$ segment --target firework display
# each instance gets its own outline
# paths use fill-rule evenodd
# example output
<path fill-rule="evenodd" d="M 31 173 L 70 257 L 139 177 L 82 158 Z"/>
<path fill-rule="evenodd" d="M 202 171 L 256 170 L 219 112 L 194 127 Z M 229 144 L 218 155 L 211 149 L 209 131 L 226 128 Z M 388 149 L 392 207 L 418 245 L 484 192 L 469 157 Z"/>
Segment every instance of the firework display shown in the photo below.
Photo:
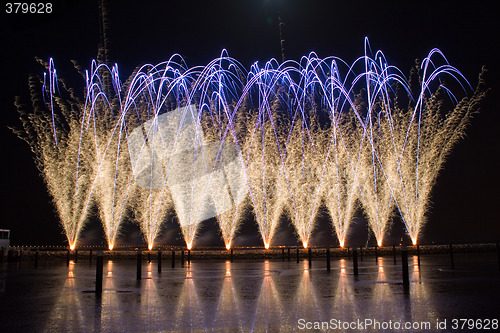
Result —
<path fill-rule="evenodd" d="M 137 222 L 150 249 L 153 245 L 168 214 L 176 214 L 188 248 L 193 247 L 201 220 L 217 217 L 223 239 L 228 249 L 248 210 L 253 211 L 265 248 L 270 246 L 281 217 L 287 215 L 304 247 L 308 247 L 320 207 L 325 207 L 340 245 L 344 246 L 351 221 L 358 208 L 362 208 L 380 247 L 394 214 L 399 214 L 414 245 L 425 222 L 432 188 L 448 154 L 465 132 L 468 123 L 484 93 L 480 84 L 474 93 L 460 72 L 449 64 L 441 52 L 435 48 L 406 78 L 399 69 L 387 63 L 383 53 L 379 51 L 372 56 L 366 40 L 365 54 L 349 65 L 338 57 L 321 58 L 312 53 L 298 61 L 255 63 L 248 70 L 224 51 L 206 66 L 188 67 L 178 54 L 161 64 L 140 66 L 124 83 L 120 80 L 118 67 L 93 61 L 90 70 L 84 71 L 85 95 L 81 99 L 57 74 L 52 60 L 42 64 L 48 69 L 43 78 L 30 77 L 32 109 L 16 99 L 23 127 L 15 132 L 31 146 L 38 167 L 44 178 L 71 248 L 75 248 L 92 208 L 96 206 L 110 250 L 116 243 L 124 218 L 132 218 Z"/>

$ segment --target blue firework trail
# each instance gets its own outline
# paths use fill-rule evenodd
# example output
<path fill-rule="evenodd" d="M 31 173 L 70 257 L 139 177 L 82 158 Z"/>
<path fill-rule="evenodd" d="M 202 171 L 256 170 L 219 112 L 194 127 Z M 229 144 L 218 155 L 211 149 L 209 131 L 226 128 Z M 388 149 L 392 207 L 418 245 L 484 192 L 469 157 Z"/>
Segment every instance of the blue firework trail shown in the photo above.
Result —
<path fill-rule="evenodd" d="M 93 61 L 86 75 L 85 98 L 77 125 L 69 131 L 79 131 L 79 143 L 65 148 L 74 151 L 73 193 L 77 193 L 82 171 L 92 183 L 86 197 L 76 196 L 69 200 L 83 200 L 83 216 L 96 201 L 110 248 L 116 243 L 122 221 L 128 210 L 134 214 L 151 249 L 168 212 L 175 211 L 189 249 L 194 244 L 200 220 L 216 216 L 228 250 L 246 210 L 252 206 L 265 247 L 269 247 L 282 214 L 288 214 L 304 246 L 308 247 L 319 207 L 323 204 L 327 207 L 340 244 L 344 246 L 349 226 L 359 202 L 363 208 L 380 247 L 394 210 L 398 211 L 412 240 L 416 242 L 424 221 L 430 192 L 446 154 L 463 132 L 469 115 L 458 106 L 443 120 L 437 115 L 432 104 L 439 89 L 460 107 L 459 98 L 441 82 L 444 75 L 460 84 L 465 92 L 471 90 L 467 81 L 457 69 L 450 65 L 439 50 L 433 49 L 421 64 L 421 82 L 418 93 L 413 96 L 407 79 L 398 68 L 389 64 L 381 50 L 373 54 L 366 38 L 364 55 L 349 64 L 337 57 L 320 58 L 313 52 L 297 61 L 278 62 L 274 58 L 262 65 L 256 62 L 248 70 L 224 50 L 206 66 L 188 67 L 180 55 L 174 55 L 166 62 L 141 66 L 124 83 L 120 81 L 118 65 L 110 67 Z M 51 112 L 53 139 L 58 144 L 56 89 L 59 82 L 52 58 L 48 74 L 44 75 L 46 103 Z M 83 223 L 68 217 L 61 217 L 70 244 L 76 245 Z M 409 100 L 409 107 L 402 109 L 395 99 Z M 50 190 L 54 198 L 64 191 Z M 50 183 L 53 176 L 46 174 L 47 183 L 54 188 Z M 60 215 L 71 214 L 59 209 Z M 432 162 L 437 155 L 444 157 Z M 429 142 L 436 144 L 431 150 Z"/>

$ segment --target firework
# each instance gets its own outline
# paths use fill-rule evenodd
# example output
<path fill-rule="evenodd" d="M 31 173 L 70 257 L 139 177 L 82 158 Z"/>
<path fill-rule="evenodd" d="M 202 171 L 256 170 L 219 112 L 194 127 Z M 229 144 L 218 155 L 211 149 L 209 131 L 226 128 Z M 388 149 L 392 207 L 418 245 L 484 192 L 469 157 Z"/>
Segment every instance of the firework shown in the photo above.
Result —
<path fill-rule="evenodd" d="M 109 67 L 93 62 L 90 71 L 85 73 L 86 83 L 85 99 L 82 103 L 57 75 L 52 62 L 45 64 L 49 72 L 42 81 L 45 93 L 39 96 L 36 78 L 29 79 L 34 111 L 29 113 L 19 100 L 15 100 L 24 126 L 15 132 L 30 144 L 58 212 L 70 246 L 75 246 L 91 206 L 96 203 L 110 249 L 116 243 L 122 221 L 127 215 L 134 217 L 151 249 L 169 210 L 175 210 L 188 248 L 193 245 L 200 221 L 216 216 L 228 250 L 250 202 L 265 246 L 269 247 L 281 216 L 287 214 L 305 248 L 309 244 L 319 207 L 325 204 L 341 246 L 345 244 L 349 225 L 360 202 L 379 247 L 394 215 L 398 211 L 414 244 L 424 223 L 432 188 L 450 150 L 464 134 L 468 122 L 484 95 L 484 87 L 480 86 L 473 96 L 460 101 L 439 80 L 445 74 L 460 83 L 467 83 L 458 71 L 449 65 L 438 50 L 432 50 L 417 73 L 421 83 L 415 88 L 396 67 L 388 65 L 380 50 L 371 58 L 367 41 L 364 54 L 350 66 L 337 57 L 319 58 L 313 53 L 297 62 L 291 60 L 279 65 L 274 59 L 261 66 L 256 62 L 248 72 L 225 52 L 204 67 L 189 68 L 178 55 L 158 65 L 146 65 L 139 68 L 122 85 L 117 66 Z M 404 99 L 409 101 L 407 108 L 401 106 Z"/>

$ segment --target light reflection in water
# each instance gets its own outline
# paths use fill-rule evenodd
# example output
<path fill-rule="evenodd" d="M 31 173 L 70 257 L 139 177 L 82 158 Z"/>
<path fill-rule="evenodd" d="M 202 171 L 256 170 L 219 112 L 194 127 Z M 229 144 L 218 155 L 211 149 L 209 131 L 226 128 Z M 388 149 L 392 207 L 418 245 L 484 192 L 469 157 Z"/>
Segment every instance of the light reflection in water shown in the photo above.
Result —
<path fill-rule="evenodd" d="M 304 260 L 302 261 L 303 265 L 304 274 L 308 274 L 309 272 L 309 265 L 307 260 Z"/>
<path fill-rule="evenodd" d="M 413 256 L 413 268 L 414 272 L 419 272 L 418 257 L 419 256 Z"/>
<path fill-rule="evenodd" d="M 113 262 L 112 260 L 108 260 L 107 267 L 107 275 L 108 277 L 112 277 L 113 271 Z"/>
<path fill-rule="evenodd" d="M 334 305 L 326 310 L 325 313 L 330 314 L 331 318 L 333 318 L 351 321 L 359 318 L 359 312 L 358 305 L 356 301 L 359 291 L 351 287 L 352 280 L 355 278 L 352 269 L 349 275 L 346 271 L 346 259 L 342 259 L 338 262 L 340 269 L 340 273 L 338 277 L 328 281 L 332 288 L 332 292 L 328 295 L 333 302 Z M 321 288 L 317 289 L 321 292 Z"/>
<path fill-rule="evenodd" d="M 80 274 L 75 274 L 75 265 L 73 261 L 69 262 L 67 277 L 64 280 L 64 285 L 55 287 L 58 292 L 57 300 L 51 311 L 50 318 L 45 324 L 45 329 L 42 331 L 51 332 L 56 331 L 61 329 L 61 327 L 77 327 L 79 326 L 84 327 L 85 320 L 84 307 L 83 301 L 79 292 L 77 291 L 80 286 L 79 284 L 80 280 L 77 278 Z M 68 304 L 72 305 L 70 310 Z"/>
<path fill-rule="evenodd" d="M 370 309 L 368 316 L 370 318 L 376 318 L 380 315 L 393 321 L 399 320 L 398 313 L 393 311 L 392 305 L 388 302 L 391 298 L 393 296 L 393 292 L 388 282 L 387 274 L 384 268 L 384 257 L 379 257 L 377 261 L 377 269 L 376 273 L 377 275 L 375 279 L 376 283 L 373 284 L 373 291 L 372 298 L 374 303 L 379 305 L 374 309 Z"/>
<path fill-rule="evenodd" d="M 377 261 L 378 267 L 379 272 L 384 272 L 384 259 L 383 257 L 379 257 Z"/>
<path fill-rule="evenodd" d="M 70 262 L 69 260 L 68 273 L 68 277 L 70 278 L 74 278 L 74 262 L 72 259 Z"/>
<path fill-rule="evenodd" d="M 252 324 L 252 330 L 261 331 L 265 329 L 272 331 L 278 331 L 280 327 L 280 322 L 275 318 L 281 318 L 284 311 L 278 292 L 276 288 L 275 280 L 273 279 L 273 275 L 270 269 L 270 263 L 268 259 L 264 263 L 264 276 L 262 280 L 262 284 L 258 298 L 257 308 L 256 309 Z"/>
<path fill-rule="evenodd" d="M 163 299 L 158 293 L 157 283 L 157 279 L 152 278 L 152 272 L 153 266 L 152 262 L 146 263 L 146 276 L 149 278 L 143 278 L 140 282 L 140 300 L 139 309 L 136 310 L 140 317 L 142 322 L 153 322 L 159 318 L 164 318 L 171 314 L 166 312 L 167 310 L 163 304 Z"/>
<path fill-rule="evenodd" d="M 342 275 L 345 275 L 346 271 L 345 266 L 345 259 L 340 259 L 340 271 Z"/>
<path fill-rule="evenodd" d="M 230 319 L 230 325 L 234 328 L 233 331 L 245 332 L 241 318 L 241 312 L 249 309 L 242 309 L 238 300 L 238 296 L 232 278 L 225 278 L 223 281 L 222 289 L 219 295 L 212 326 L 218 330 L 228 326 L 229 321 L 225 313 L 232 313 L 232 317 Z M 226 277 L 231 277 L 231 269 L 232 265 L 230 261 L 225 261 Z M 182 330 L 182 327 L 177 328 Z"/>
<path fill-rule="evenodd" d="M 108 260 L 106 266 L 104 267 L 103 282 L 103 294 L 100 300 L 96 297 L 95 303 L 95 309 L 96 317 L 94 321 L 94 327 L 105 331 L 113 329 L 118 330 L 122 330 L 125 326 L 120 322 L 121 318 L 119 308 L 122 300 L 118 297 L 120 296 L 116 291 L 115 280 L 118 280 L 118 274 L 113 274 L 115 265 L 113 260 Z"/>
<path fill-rule="evenodd" d="M 401 285 L 401 267 L 381 257 L 375 265 L 370 261 L 360 262 L 360 275 L 356 277 L 352 274 L 352 264 L 344 259 L 332 260 L 332 269 L 329 274 L 316 261 L 310 269 L 306 259 L 299 265 L 282 262 L 192 262 L 189 267 L 169 270 L 160 275 L 155 274 L 156 265 L 152 263 L 144 264 L 144 278 L 136 285 L 134 264 L 108 261 L 103 276 L 103 292 L 101 300 L 97 300 L 94 293 L 83 292 L 94 288 L 94 270 L 87 270 L 84 275 L 77 264 L 72 263 L 65 281 L 52 312 L 47 331 L 57 326 L 89 331 L 155 330 L 172 331 L 178 330 L 243 332 L 252 331 L 296 331 L 298 319 L 328 321 L 332 318 L 344 320 L 356 320 L 360 318 L 376 318 L 382 320 L 422 320 L 435 321 L 438 317 L 425 283 L 415 283 L 417 270 L 410 271 L 410 296 L 404 296 Z M 418 267 L 415 256 L 412 265 Z"/>
<path fill-rule="evenodd" d="M 147 265 L 147 277 L 150 278 L 153 276 L 152 270 L 153 268 L 152 269 L 153 265 L 152 262 L 149 262 Z"/>
<path fill-rule="evenodd" d="M 324 312 L 320 305 L 320 298 L 322 297 L 322 293 L 317 293 L 317 287 L 324 290 L 324 287 L 318 287 L 314 281 L 315 276 L 310 268 L 309 270 L 309 264 L 307 260 L 304 260 L 304 271 L 299 281 L 299 284 L 294 297 L 293 301 L 286 304 L 286 307 L 292 307 L 294 316 L 290 318 L 290 322 L 297 322 L 298 319 L 303 318 L 316 318 L 319 320 L 325 320 Z"/>

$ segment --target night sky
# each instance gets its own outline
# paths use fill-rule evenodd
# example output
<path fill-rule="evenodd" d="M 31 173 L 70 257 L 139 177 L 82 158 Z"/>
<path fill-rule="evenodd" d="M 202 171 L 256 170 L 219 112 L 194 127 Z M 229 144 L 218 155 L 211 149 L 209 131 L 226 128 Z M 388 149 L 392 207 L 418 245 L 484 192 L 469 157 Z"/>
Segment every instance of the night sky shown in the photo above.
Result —
<path fill-rule="evenodd" d="M 473 119 L 466 138 L 456 146 L 439 177 L 432 196 L 432 204 L 422 238 L 424 242 L 471 242 L 500 240 L 500 176 L 500 79 L 499 53 L 500 43 L 499 13 L 494 1 L 430 1 L 297 1 L 260 0 L 202 1 L 110 1 L 110 18 L 111 60 L 118 63 L 123 82 L 137 64 L 162 62 L 175 53 L 181 54 L 190 66 L 205 65 L 224 49 L 247 68 L 255 61 L 265 62 L 271 58 L 281 59 L 278 15 L 284 20 L 285 58 L 296 60 L 314 50 L 320 57 L 337 56 L 350 63 L 363 54 L 363 38 L 368 37 L 373 50 L 382 49 L 390 63 L 408 73 L 416 58 L 423 59 L 433 47 L 441 49 L 451 64 L 459 69 L 475 88 L 482 65 L 488 68 L 487 85 L 491 90 L 478 115 Z M 32 155 L 27 145 L 16 137 L 6 126 L 20 126 L 13 102 L 16 94 L 29 103 L 27 83 L 29 73 L 43 74 L 44 69 L 34 61 L 35 56 L 45 59 L 53 57 L 59 74 L 83 95 L 84 81 L 72 67 L 70 60 L 75 59 L 85 68 L 90 67 L 91 60 L 96 57 L 99 32 L 97 1 L 53 1 L 54 14 L 6 14 L 3 6 L 0 20 L 1 62 L 2 69 L 1 88 L 1 173 L 0 228 L 12 229 L 11 243 L 28 245 L 51 244 L 64 244 L 65 238 L 44 184 L 34 164 Z"/>

